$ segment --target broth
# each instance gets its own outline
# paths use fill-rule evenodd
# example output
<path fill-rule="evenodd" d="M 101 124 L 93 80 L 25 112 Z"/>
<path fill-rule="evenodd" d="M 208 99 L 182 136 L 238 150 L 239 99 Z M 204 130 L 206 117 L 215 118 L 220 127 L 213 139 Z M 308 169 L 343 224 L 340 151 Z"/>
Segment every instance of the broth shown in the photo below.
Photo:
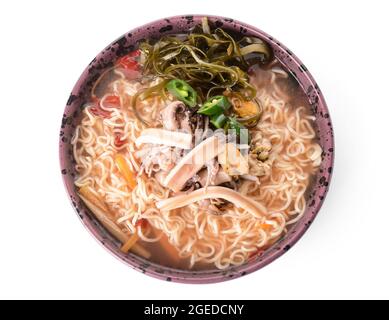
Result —
<path fill-rule="evenodd" d="M 123 244 L 122 250 L 134 252 L 160 265 L 186 270 L 223 269 L 240 264 L 262 253 L 281 238 L 304 214 L 309 188 L 321 162 L 321 150 L 314 128 L 314 119 L 306 96 L 294 78 L 284 70 L 281 64 L 270 56 L 267 46 L 255 40 L 247 45 L 261 51 L 260 59 L 268 57 L 269 61 L 254 64 L 246 71 L 235 73 L 238 68 L 244 68 L 243 62 L 237 58 L 225 65 L 218 54 L 221 63 L 214 65 L 211 59 L 205 65 L 201 59 L 210 59 L 186 48 L 174 51 L 172 46 L 165 50 L 169 55 L 162 60 L 176 59 L 168 66 L 149 62 L 164 50 L 151 54 L 156 44 L 144 44 L 142 53 L 137 50 L 121 58 L 98 79 L 91 93 L 91 99 L 85 106 L 82 119 L 73 137 L 74 157 L 79 175 L 75 182 L 84 201 L 96 216 Z M 213 51 L 230 50 L 226 44 L 235 42 L 221 31 L 216 31 L 219 39 L 226 39 Z M 232 132 L 240 144 L 220 143 L 220 137 L 229 138 Z M 219 82 L 235 81 L 235 76 L 241 77 L 234 85 L 221 88 Z M 215 71 L 213 81 L 200 81 L 199 77 L 208 76 Z M 199 161 L 196 157 L 206 146 L 211 147 Z M 164 69 L 175 73 L 164 78 Z M 218 136 L 209 134 L 217 129 L 222 133 Z M 207 44 L 197 43 L 200 48 L 208 48 Z M 250 50 L 242 45 L 242 53 Z M 182 58 L 187 64 L 177 64 Z M 154 74 L 157 65 L 160 74 Z"/>

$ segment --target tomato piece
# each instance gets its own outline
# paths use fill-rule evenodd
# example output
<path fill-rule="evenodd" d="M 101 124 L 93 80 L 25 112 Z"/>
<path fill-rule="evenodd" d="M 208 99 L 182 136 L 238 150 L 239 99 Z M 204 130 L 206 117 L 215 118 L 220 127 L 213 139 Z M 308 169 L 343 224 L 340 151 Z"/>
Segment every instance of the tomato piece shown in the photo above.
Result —
<path fill-rule="evenodd" d="M 120 107 L 120 97 L 115 95 L 108 95 L 110 96 L 106 96 L 103 100 L 104 107 Z"/>
<path fill-rule="evenodd" d="M 119 148 L 119 147 L 123 146 L 126 142 L 125 140 L 122 140 L 120 135 L 116 135 L 114 141 L 114 145 Z"/>
<path fill-rule="evenodd" d="M 142 218 L 140 219 L 136 222 L 135 227 L 141 226 L 139 227 L 144 228 L 148 226 L 148 221 L 145 219 Z"/>
<path fill-rule="evenodd" d="M 129 53 L 128 55 L 131 57 L 136 57 L 140 56 L 140 52 L 141 53 L 139 49 L 135 50 Z"/>
<path fill-rule="evenodd" d="M 111 113 L 108 111 L 101 109 L 100 104 L 101 101 L 100 100 L 97 96 L 92 96 L 90 105 L 91 105 L 90 109 L 89 109 L 93 115 L 104 118 L 109 118 L 111 117 Z"/>
<path fill-rule="evenodd" d="M 122 68 L 128 70 L 137 70 L 138 68 L 138 62 L 132 56 L 128 55 L 122 57 L 117 61 L 117 65 Z"/>
<path fill-rule="evenodd" d="M 105 118 L 109 118 L 111 117 L 111 113 L 107 111 L 103 110 L 99 107 L 91 107 L 90 110 L 93 115 Z"/>
<path fill-rule="evenodd" d="M 98 113 L 98 109 L 95 107 L 91 107 L 93 108 L 90 108 L 91 113 L 95 115 L 95 116 L 99 116 Z"/>

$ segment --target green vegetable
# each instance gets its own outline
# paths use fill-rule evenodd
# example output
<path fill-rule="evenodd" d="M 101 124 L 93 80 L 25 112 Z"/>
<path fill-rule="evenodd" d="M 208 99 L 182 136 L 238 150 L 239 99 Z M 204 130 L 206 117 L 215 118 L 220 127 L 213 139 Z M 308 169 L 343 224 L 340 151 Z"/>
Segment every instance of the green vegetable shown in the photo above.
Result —
<path fill-rule="evenodd" d="M 210 121 L 217 129 L 223 128 L 227 121 L 227 117 L 223 114 L 218 114 L 220 115 L 215 115 L 211 116 Z"/>
<path fill-rule="evenodd" d="M 227 132 L 233 131 L 239 138 L 240 143 L 244 144 L 242 143 L 248 144 L 250 140 L 250 138 L 248 130 L 245 126 L 236 120 L 236 118 L 230 117 L 229 117 L 227 122 L 225 126 L 225 129 L 229 131 Z"/>
<path fill-rule="evenodd" d="M 178 99 L 183 102 L 187 105 L 191 107 L 195 106 L 197 102 L 197 94 L 196 92 L 189 84 L 182 80 L 176 79 L 169 81 L 166 86 L 167 90 L 174 96 Z"/>
<path fill-rule="evenodd" d="M 239 134 L 241 129 L 245 128 L 244 125 L 243 125 L 236 120 L 236 118 L 232 117 L 230 117 L 229 116 L 227 125 L 228 125 L 227 129 L 231 129 L 236 131 L 237 134 Z"/>
<path fill-rule="evenodd" d="M 203 19 L 201 24 L 197 25 L 188 35 L 167 36 L 163 37 L 154 43 L 146 42 L 141 43 L 140 49 L 144 58 L 143 71 L 147 74 L 165 79 L 182 79 L 195 88 L 201 100 L 206 100 L 211 95 L 222 94 L 226 89 L 241 93 L 247 99 L 254 99 L 256 92 L 255 87 L 249 83 L 248 69 L 251 64 L 270 62 L 273 54 L 269 46 L 262 40 L 252 37 L 243 37 L 238 41 L 221 28 L 212 29 L 207 19 Z"/>
<path fill-rule="evenodd" d="M 206 101 L 201 108 L 197 111 L 198 113 L 210 116 L 213 115 L 219 115 L 223 113 L 228 110 L 231 106 L 230 102 L 228 100 L 225 96 L 215 96 Z"/>
<path fill-rule="evenodd" d="M 149 123 L 144 119 L 142 117 L 137 108 L 137 104 L 138 100 L 142 101 L 143 100 L 160 95 L 166 99 L 165 94 L 165 87 L 167 82 L 168 81 L 164 80 L 159 83 L 151 87 L 139 90 L 134 96 L 131 102 L 131 106 L 133 110 L 135 115 L 144 125 L 149 126 Z"/>

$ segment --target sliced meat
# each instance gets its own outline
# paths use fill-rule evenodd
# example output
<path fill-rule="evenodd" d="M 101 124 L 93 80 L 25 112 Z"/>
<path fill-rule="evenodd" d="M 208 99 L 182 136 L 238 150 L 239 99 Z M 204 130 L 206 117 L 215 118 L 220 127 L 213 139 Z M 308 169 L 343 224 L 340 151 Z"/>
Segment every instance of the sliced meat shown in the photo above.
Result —
<path fill-rule="evenodd" d="M 221 199 L 226 200 L 230 202 L 236 206 L 243 209 L 251 214 L 256 217 L 261 218 L 267 214 L 267 210 L 261 203 L 254 201 L 247 197 L 235 191 L 228 188 L 216 186 L 211 186 L 206 189 L 202 188 L 185 195 L 180 195 L 167 199 L 160 201 L 156 203 L 157 208 L 163 210 L 172 210 L 178 208 L 184 207 L 192 203 L 200 201 L 206 199 Z"/>
<path fill-rule="evenodd" d="M 193 149 L 179 161 L 179 162 L 168 175 L 165 180 L 165 186 L 176 192 L 180 191 L 184 187 L 185 183 L 197 173 L 204 165 L 217 156 L 223 149 L 221 140 L 215 136 L 209 138 L 202 142 Z"/>
<path fill-rule="evenodd" d="M 179 149 L 165 146 L 153 146 L 155 147 L 149 148 L 149 150 L 141 159 L 142 163 L 141 167 L 141 171 L 144 171 L 149 177 L 153 172 L 164 171 L 169 171 L 173 169 L 181 157 Z"/>
<path fill-rule="evenodd" d="M 210 185 L 219 185 L 224 183 L 231 182 L 232 180 L 231 176 L 226 173 L 222 168 L 220 168 L 217 173 L 215 177 L 210 181 Z M 201 186 L 205 187 L 206 185 L 208 175 L 208 171 L 205 169 L 199 172 L 199 178 L 198 182 L 202 185 Z"/>
<path fill-rule="evenodd" d="M 205 119 L 204 116 L 196 113 L 197 110 L 192 108 L 188 108 L 185 104 L 179 101 L 174 101 L 164 108 L 161 113 L 163 127 L 168 130 L 175 131 L 181 130 L 183 132 L 191 134 L 195 133 L 197 129 L 204 129 L 204 123 Z"/>

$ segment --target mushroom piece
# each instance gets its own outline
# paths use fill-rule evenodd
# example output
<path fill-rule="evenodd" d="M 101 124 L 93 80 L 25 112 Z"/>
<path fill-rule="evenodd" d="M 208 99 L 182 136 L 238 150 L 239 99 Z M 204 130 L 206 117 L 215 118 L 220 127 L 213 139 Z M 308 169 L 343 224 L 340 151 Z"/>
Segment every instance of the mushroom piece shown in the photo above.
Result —
<path fill-rule="evenodd" d="M 205 117 L 201 114 L 197 114 L 195 109 L 189 109 L 185 104 L 180 101 L 174 101 L 165 107 L 161 112 L 162 123 L 164 128 L 168 130 L 175 131 L 180 130 L 186 133 L 193 134 L 198 129 L 204 129 L 204 121 Z"/>
<path fill-rule="evenodd" d="M 141 134 L 135 141 L 136 146 L 138 147 L 143 144 L 155 144 L 176 147 L 183 149 L 191 149 L 192 145 L 192 135 L 187 133 L 180 132 L 176 132 L 162 129 L 151 128 L 143 130 Z"/>
<path fill-rule="evenodd" d="M 222 168 L 219 168 L 219 170 L 215 176 L 211 179 L 209 184 L 212 185 L 219 185 L 227 182 L 231 182 L 232 180 L 231 176 L 226 173 Z M 202 187 L 205 187 L 207 182 L 208 174 L 208 170 L 204 169 L 199 172 L 199 177 L 198 181 Z"/>
<path fill-rule="evenodd" d="M 192 133 L 191 121 L 190 116 L 190 112 L 188 111 L 186 111 L 182 114 L 177 114 L 177 117 L 179 122 L 179 126 L 182 131 L 188 133 Z"/>
<path fill-rule="evenodd" d="M 162 122 L 165 129 L 173 131 L 181 130 L 184 132 L 191 134 L 192 132 L 191 124 L 190 119 L 190 112 L 182 101 L 174 101 L 164 108 L 161 112 Z"/>
<path fill-rule="evenodd" d="M 205 186 L 206 188 L 209 184 L 213 184 L 220 167 L 219 164 L 215 158 L 213 159 L 212 159 L 207 163 L 206 164 L 206 168 L 208 173 L 207 176 Z"/>
<path fill-rule="evenodd" d="M 223 149 L 222 147 L 223 143 L 218 137 L 212 136 L 202 142 L 193 149 L 179 161 L 177 165 L 172 169 L 166 178 L 164 184 L 167 187 L 176 192 L 180 191 L 184 186 L 187 181 L 191 178 L 206 164 L 218 155 Z"/>
<path fill-rule="evenodd" d="M 175 131 L 179 129 L 179 125 L 176 116 L 177 111 L 181 108 L 185 108 L 185 106 L 182 102 L 178 101 L 174 101 L 167 106 L 161 111 L 161 115 L 164 128 L 168 130 Z"/>
<path fill-rule="evenodd" d="M 243 209 L 253 215 L 254 217 L 261 218 L 267 214 L 267 210 L 262 204 L 251 199 L 235 191 L 228 188 L 217 186 L 211 186 L 207 188 L 202 188 L 194 191 L 188 194 L 183 195 L 179 195 L 174 197 L 159 201 L 155 204 L 157 208 L 163 210 L 171 210 L 183 207 L 188 205 L 194 202 L 197 202 L 206 199 L 221 199 L 226 200 L 232 203 L 236 206 Z"/>
<path fill-rule="evenodd" d="M 209 118 L 201 114 L 199 114 L 198 115 L 197 110 L 191 110 L 190 113 L 190 124 L 192 131 L 192 133 L 197 133 L 195 132 L 199 131 L 204 133 L 205 131 L 204 129 L 209 127 Z"/>

